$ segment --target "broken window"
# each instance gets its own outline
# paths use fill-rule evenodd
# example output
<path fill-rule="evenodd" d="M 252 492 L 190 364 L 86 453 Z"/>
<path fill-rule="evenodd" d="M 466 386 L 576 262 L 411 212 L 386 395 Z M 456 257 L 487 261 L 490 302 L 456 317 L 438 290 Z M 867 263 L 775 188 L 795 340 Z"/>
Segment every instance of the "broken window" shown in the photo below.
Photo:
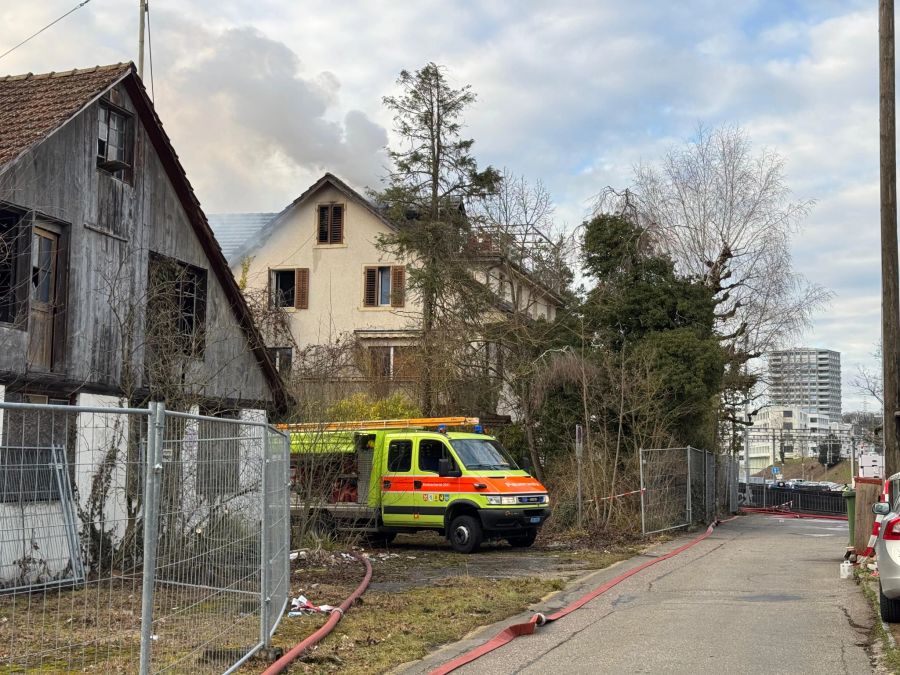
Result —
<path fill-rule="evenodd" d="M 106 101 L 100 101 L 98 117 L 99 121 L 97 152 L 97 166 L 121 180 L 130 181 L 132 177 L 133 119 L 130 113 L 114 106 Z"/>
<path fill-rule="evenodd" d="M 405 304 L 405 266 L 374 266 L 364 268 L 364 306 L 369 307 L 389 306 L 402 308 Z"/>
<path fill-rule="evenodd" d="M 341 204 L 330 204 L 318 206 L 318 244 L 339 244 L 343 243 L 344 206 Z"/>
<path fill-rule="evenodd" d="M 27 242 L 22 239 L 28 235 L 28 228 L 21 214 L 12 211 L 0 210 L 0 323 L 16 323 L 20 317 L 20 310 L 24 307 L 27 300 L 27 282 L 22 277 L 20 257 L 23 249 L 27 249 Z M 25 322 L 21 321 L 24 329 Z"/>
<path fill-rule="evenodd" d="M 309 300 L 309 268 L 298 268 L 296 269 L 272 270 L 270 274 L 271 302 L 274 307 L 283 307 L 299 309 L 307 309 Z"/>
<path fill-rule="evenodd" d="M 155 347 L 160 353 L 175 352 L 202 358 L 205 344 L 205 317 L 207 286 L 207 271 L 162 255 L 151 253 L 149 266 L 148 329 Z"/>
<path fill-rule="evenodd" d="M 276 347 L 269 349 L 269 353 L 277 371 L 282 374 L 286 374 L 290 372 L 292 361 L 292 347 Z"/>

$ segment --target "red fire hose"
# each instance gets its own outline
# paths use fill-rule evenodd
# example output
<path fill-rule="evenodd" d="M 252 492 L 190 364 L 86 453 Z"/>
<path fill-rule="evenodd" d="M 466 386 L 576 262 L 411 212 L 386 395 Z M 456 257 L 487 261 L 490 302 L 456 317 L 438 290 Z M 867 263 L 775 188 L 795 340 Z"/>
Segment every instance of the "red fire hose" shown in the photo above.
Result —
<path fill-rule="evenodd" d="M 365 564 L 366 571 L 363 580 L 350 596 L 342 602 L 340 606 L 331 611 L 327 622 L 312 634 L 296 645 L 264 671 L 263 675 L 275 675 L 282 672 L 307 649 L 320 641 L 331 632 L 341 619 L 344 614 L 363 593 L 366 589 L 372 577 L 372 565 L 366 556 L 355 556 Z"/>
<path fill-rule="evenodd" d="M 820 515 L 808 513 L 803 513 L 780 510 L 780 507 L 742 507 L 740 511 L 750 514 L 758 514 L 800 519 L 816 519 L 831 520 L 848 521 L 847 515 Z"/>
<path fill-rule="evenodd" d="M 537 613 L 527 622 L 509 626 L 487 642 L 431 671 L 428 675 L 444 675 L 487 654 L 520 636 L 533 634 L 537 627 L 564 617 L 630 577 L 647 568 L 664 560 L 671 558 L 692 547 L 707 538 L 718 524 L 735 518 L 715 522 L 708 527 L 705 533 L 668 553 L 643 563 L 605 583 L 562 609 L 548 616 Z"/>

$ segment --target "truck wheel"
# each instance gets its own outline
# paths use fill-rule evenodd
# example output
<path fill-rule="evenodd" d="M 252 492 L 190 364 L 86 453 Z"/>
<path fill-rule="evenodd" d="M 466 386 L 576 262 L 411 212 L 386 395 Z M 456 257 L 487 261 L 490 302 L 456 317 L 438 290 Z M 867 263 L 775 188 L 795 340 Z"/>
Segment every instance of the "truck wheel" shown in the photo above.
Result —
<path fill-rule="evenodd" d="M 518 536 L 510 537 L 507 540 L 511 546 L 516 547 L 528 548 L 534 544 L 537 534 L 537 529 L 530 529 L 523 534 Z"/>
<path fill-rule="evenodd" d="M 883 593 L 879 583 L 879 598 L 880 612 L 882 620 L 887 623 L 900 623 L 900 599 L 891 599 L 886 597 Z"/>
<path fill-rule="evenodd" d="M 454 550 L 458 552 L 467 554 L 472 552 L 478 548 L 482 541 L 483 537 L 483 532 L 480 522 L 474 517 L 467 515 L 460 515 L 453 519 L 450 526 L 448 536 L 451 545 Z"/>

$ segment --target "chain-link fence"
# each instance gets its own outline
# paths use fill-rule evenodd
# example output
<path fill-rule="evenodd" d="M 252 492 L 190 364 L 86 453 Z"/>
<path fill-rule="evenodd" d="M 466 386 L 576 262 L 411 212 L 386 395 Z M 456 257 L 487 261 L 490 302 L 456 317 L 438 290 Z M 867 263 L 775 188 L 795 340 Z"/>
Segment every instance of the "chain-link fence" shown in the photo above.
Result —
<path fill-rule="evenodd" d="M 695 523 L 709 523 L 721 513 L 734 512 L 737 508 L 737 489 L 738 469 L 736 461 L 729 456 L 719 456 L 704 450 L 688 447 L 684 448 L 640 449 L 641 503 L 642 532 L 648 534 L 690 526 Z"/>
<path fill-rule="evenodd" d="M 152 402 L 148 409 L 0 403 L 0 661 L 12 671 L 179 672 L 230 672 L 267 644 L 286 606 L 288 595 L 289 516 L 288 501 L 289 443 L 285 436 L 267 425 L 262 411 L 242 411 L 229 418 L 171 412 Z"/>

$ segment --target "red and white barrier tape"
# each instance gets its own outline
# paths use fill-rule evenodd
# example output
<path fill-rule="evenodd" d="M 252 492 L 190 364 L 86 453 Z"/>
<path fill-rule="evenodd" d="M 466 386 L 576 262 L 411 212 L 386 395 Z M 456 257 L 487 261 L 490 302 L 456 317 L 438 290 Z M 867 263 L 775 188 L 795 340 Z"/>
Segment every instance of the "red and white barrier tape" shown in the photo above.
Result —
<path fill-rule="evenodd" d="M 610 500 L 626 496 L 642 493 L 646 491 L 646 487 L 641 489 L 627 492 L 616 495 L 605 497 L 598 499 L 598 501 L 603 501 Z"/>

